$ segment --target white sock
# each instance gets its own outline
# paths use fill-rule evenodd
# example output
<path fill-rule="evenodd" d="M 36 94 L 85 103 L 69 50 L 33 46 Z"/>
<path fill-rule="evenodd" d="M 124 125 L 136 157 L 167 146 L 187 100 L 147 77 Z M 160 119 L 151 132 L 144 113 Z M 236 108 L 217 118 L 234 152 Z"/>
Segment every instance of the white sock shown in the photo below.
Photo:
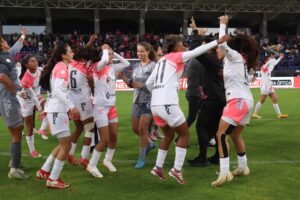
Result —
<path fill-rule="evenodd" d="M 227 158 L 220 158 L 220 175 L 224 175 L 223 176 L 227 175 L 227 172 L 228 174 L 230 168 L 229 163 L 229 157 L 225 157 Z"/>
<path fill-rule="evenodd" d="M 45 117 L 42 122 L 40 129 L 41 130 L 46 130 L 48 125 L 48 122 L 47 117 Z"/>
<path fill-rule="evenodd" d="M 156 162 L 156 166 L 160 168 L 163 168 L 164 163 L 168 152 L 169 151 L 160 149 L 158 151 Z"/>
<path fill-rule="evenodd" d="M 71 148 L 69 152 L 70 155 L 74 155 L 76 148 L 77 144 L 75 143 L 71 143 Z"/>
<path fill-rule="evenodd" d="M 259 111 L 262 105 L 260 101 L 258 101 L 255 107 L 254 113 L 256 113 L 256 115 Z"/>
<path fill-rule="evenodd" d="M 88 158 L 90 151 L 90 146 L 87 146 L 83 145 L 81 153 L 81 158 L 86 159 Z"/>
<path fill-rule="evenodd" d="M 64 164 L 65 161 L 61 161 L 57 159 L 56 158 L 51 172 L 51 173 L 49 177 L 52 180 L 58 180 L 58 179 L 63 168 Z"/>
<path fill-rule="evenodd" d="M 105 160 L 107 161 L 111 161 L 114 155 L 115 149 L 107 148 L 107 151 L 105 155 Z"/>
<path fill-rule="evenodd" d="M 247 167 L 247 159 L 246 154 L 243 156 L 238 156 L 240 155 L 237 156 L 238 160 L 238 167 L 245 169 L 243 168 Z"/>
<path fill-rule="evenodd" d="M 279 116 L 281 113 L 278 103 L 277 104 L 273 104 L 273 107 L 275 111 Z"/>
<path fill-rule="evenodd" d="M 99 161 L 101 154 L 101 152 L 99 152 L 95 149 L 94 148 L 92 156 L 90 160 L 89 165 L 91 167 L 96 167 Z"/>
<path fill-rule="evenodd" d="M 187 150 L 185 148 L 177 147 L 176 146 L 175 151 L 176 152 L 175 157 L 174 167 L 177 171 L 181 171 L 182 167 L 184 163 L 185 158 Z"/>
<path fill-rule="evenodd" d="M 50 154 L 47 159 L 45 163 L 44 164 L 41 169 L 47 172 L 50 172 L 50 170 L 55 159 L 55 157 L 51 154 Z"/>
<path fill-rule="evenodd" d="M 34 140 L 34 135 L 30 136 L 26 136 L 26 140 L 30 151 L 31 152 L 35 151 Z"/>

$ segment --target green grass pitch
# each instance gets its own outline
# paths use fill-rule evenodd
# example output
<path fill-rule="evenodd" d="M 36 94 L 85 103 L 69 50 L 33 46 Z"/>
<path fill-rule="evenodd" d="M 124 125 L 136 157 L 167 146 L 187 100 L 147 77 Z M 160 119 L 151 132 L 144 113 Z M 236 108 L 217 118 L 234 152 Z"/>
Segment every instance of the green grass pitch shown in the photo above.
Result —
<path fill-rule="evenodd" d="M 245 130 L 243 134 L 246 143 L 248 160 L 251 173 L 248 177 L 235 177 L 231 183 L 219 188 L 214 188 L 209 184 L 217 177 L 216 172 L 219 166 L 211 166 L 204 168 L 192 168 L 186 163 L 183 170 L 187 185 L 180 185 L 168 176 L 166 181 L 161 181 L 151 175 L 150 171 L 155 162 L 157 149 L 151 152 L 147 159 L 146 167 L 139 170 L 133 168 L 138 155 L 138 138 L 131 131 L 131 113 L 132 92 L 117 92 L 117 107 L 119 115 L 119 138 L 114 160 L 118 172 L 113 174 L 108 172 L 100 163 L 100 169 L 105 178 L 99 180 L 92 177 L 80 166 L 71 166 L 66 162 L 62 175 L 63 180 L 71 184 L 71 188 L 59 191 L 46 189 L 44 181 L 35 180 L 35 173 L 40 168 L 46 157 L 57 143 L 56 139 L 52 137 L 48 141 L 42 140 L 39 136 L 35 136 L 36 148 L 44 157 L 39 159 L 28 158 L 28 148 L 24 138 L 22 143 L 23 159 L 26 168 L 26 172 L 30 175 L 30 179 L 26 181 L 11 180 L 7 178 L 9 157 L 9 142 L 10 136 L 1 119 L 0 128 L 0 199 L 6 200 L 11 199 L 31 200 L 40 199 L 62 199 L 66 200 L 81 199 L 99 199 L 103 200 L 110 199 L 173 199 L 208 199 L 212 200 L 217 199 L 228 200 L 241 199 L 270 200 L 300 199 L 300 93 L 300 89 L 277 89 L 276 92 L 279 98 L 279 104 L 282 112 L 290 115 L 288 119 L 277 119 L 269 98 L 262 108 L 260 113 L 264 119 L 253 119 L 250 125 Z M 190 130 L 190 147 L 186 158 L 190 159 L 197 155 L 197 145 L 194 125 Z M 169 150 L 165 167 L 165 174 L 172 167 L 174 158 L 174 144 Z M 181 106 L 186 114 L 187 106 L 183 91 L 180 95 Z M 232 147 L 231 156 L 231 170 L 235 166 L 236 156 Z M 256 103 L 259 96 L 259 90 L 254 88 L 253 93 Z M 79 145 L 76 152 L 77 158 L 80 153 L 81 145 Z M 213 154 L 211 149 L 208 154 Z M 37 122 L 38 127 L 41 122 Z"/>

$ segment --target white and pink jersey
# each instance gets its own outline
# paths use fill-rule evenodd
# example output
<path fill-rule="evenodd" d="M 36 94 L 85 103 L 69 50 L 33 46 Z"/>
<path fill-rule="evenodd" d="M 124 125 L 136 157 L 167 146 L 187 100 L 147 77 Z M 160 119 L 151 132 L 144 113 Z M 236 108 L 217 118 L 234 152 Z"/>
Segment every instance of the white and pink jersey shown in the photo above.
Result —
<path fill-rule="evenodd" d="M 119 55 L 115 53 L 114 54 L 115 57 L 119 60 L 120 60 L 120 63 L 116 64 L 112 64 L 108 65 L 109 56 L 108 54 L 108 50 L 104 50 L 103 55 L 101 61 L 100 61 L 94 65 L 93 70 L 93 76 L 95 88 L 94 95 L 94 104 L 104 106 L 114 106 L 115 104 L 116 98 L 115 93 L 116 73 L 120 72 L 121 71 L 130 65 L 130 63 L 125 59 Z"/>
<path fill-rule="evenodd" d="M 36 72 L 35 73 L 31 73 L 28 69 L 25 73 L 20 82 L 22 88 L 27 89 L 32 88 L 32 89 L 37 97 L 40 95 L 40 90 L 41 88 L 39 84 L 41 73 L 42 68 L 37 68 Z"/>
<path fill-rule="evenodd" d="M 201 46 L 191 51 L 183 52 L 179 52 L 171 53 L 167 54 L 160 59 L 156 65 L 152 73 L 148 79 L 146 83 L 148 90 L 152 91 L 151 106 L 170 105 L 179 105 L 178 92 L 180 88 L 180 83 L 179 81 L 184 69 L 185 63 L 190 59 L 198 56 L 206 52 L 210 49 L 217 46 L 217 41 L 213 41 L 209 43 Z"/>
<path fill-rule="evenodd" d="M 67 112 L 75 107 L 71 101 L 69 99 L 69 78 L 68 67 L 65 63 L 61 62 L 60 62 L 55 65 L 55 66 L 52 72 L 50 80 L 50 87 L 51 91 L 49 93 L 45 107 L 45 112 L 51 112 L 49 113 L 58 112 Z"/>
<path fill-rule="evenodd" d="M 88 64 L 84 62 L 73 61 L 69 66 L 70 93 L 70 97 L 73 103 L 76 99 L 90 99 L 91 97 L 91 91 L 90 87 L 88 83 L 88 78 L 93 76 L 92 75 L 92 68 L 88 68 L 87 66 Z"/>
<path fill-rule="evenodd" d="M 272 86 L 271 77 L 271 73 L 274 69 L 276 65 L 280 62 L 281 58 L 277 59 L 273 59 L 275 58 L 271 59 L 265 64 L 261 67 L 261 87 L 264 88 L 270 88 Z"/>
<path fill-rule="evenodd" d="M 236 51 L 230 48 L 227 44 L 227 42 L 222 43 L 218 46 L 225 56 L 224 61 L 223 78 L 224 76 L 224 84 L 226 92 L 226 98 L 227 102 L 233 99 L 241 98 L 246 99 L 253 101 L 253 97 L 251 92 L 250 89 L 248 81 L 248 73 L 247 66 L 246 66 L 244 58 Z M 225 33 L 226 26 L 225 24 L 221 24 L 220 26 L 220 30 L 219 37 L 221 37 L 226 34 Z"/>

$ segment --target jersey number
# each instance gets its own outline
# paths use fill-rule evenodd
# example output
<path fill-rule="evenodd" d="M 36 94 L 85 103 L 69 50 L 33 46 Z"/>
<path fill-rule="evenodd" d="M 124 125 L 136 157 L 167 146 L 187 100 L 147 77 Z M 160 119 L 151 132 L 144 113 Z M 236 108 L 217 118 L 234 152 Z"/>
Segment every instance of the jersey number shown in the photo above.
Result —
<path fill-rule="evenodd" d="M 76 78 L 73 77 L 77 74 L 77 71 L 76 70 L 72 70 L 70 73 L 70 77 L 71 81 L 70 84 L 71 82 L 71 88 L 74 88 L 72 89 L 77 88 Z"/>
<path fill-rule="evenodd" d="M 162 83 L 163 81 L 165 69 L 166 64 L 167 60 L 162 60 L 164 61 L 161 61 L 157 64 L 159 65 L 157 71 L 155 82 L 157 84 L 159 80 L 159 83 Z"/>

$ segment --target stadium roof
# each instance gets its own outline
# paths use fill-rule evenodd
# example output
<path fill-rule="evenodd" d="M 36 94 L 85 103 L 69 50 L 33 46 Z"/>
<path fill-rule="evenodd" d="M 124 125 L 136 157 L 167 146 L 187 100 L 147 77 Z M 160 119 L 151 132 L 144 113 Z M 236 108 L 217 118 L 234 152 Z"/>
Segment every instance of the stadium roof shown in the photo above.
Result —
<path fill-rule="evenodd" d="M 27 8 L 45 8 L 45 7 L 57 9 L 93 9 L 97 8 L 101 9 L 142 10 L 152 10 L 175 11 L 191 11 L 214 12 L 237 13 L 237 12 L 260 13 L 300 13 L 300 2 L 297 0 L 236 0 L 189 0 L 191 1 L 183 0 L 137 0 L 133 1 L 127 0 L 60 0 L 0 0 L 0 7 Z"/>

